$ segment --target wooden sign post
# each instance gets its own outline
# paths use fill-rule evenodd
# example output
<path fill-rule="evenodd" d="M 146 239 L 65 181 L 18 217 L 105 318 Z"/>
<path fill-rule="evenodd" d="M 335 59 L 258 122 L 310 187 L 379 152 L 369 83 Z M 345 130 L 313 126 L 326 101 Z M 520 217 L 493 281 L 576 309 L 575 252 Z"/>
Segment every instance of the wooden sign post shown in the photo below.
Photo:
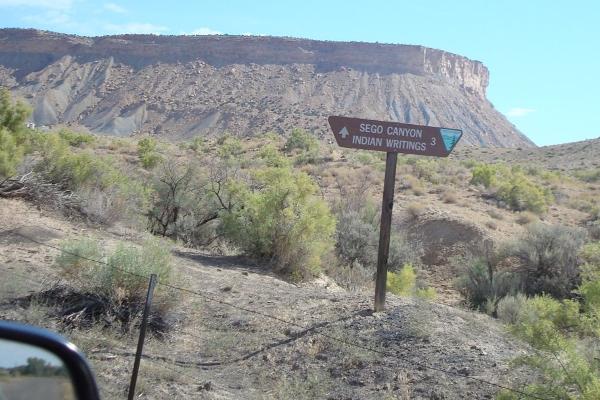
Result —
<path fill-rule="evenodd" d="M 462 130 L 417 125 L 334 116 L 330 116 L 328 120 L 338 145 L 344 147 L 380 151 L 386 151 L 386 164 L 382 202 L 380 230 L 377 265 L 374 307 L 375 312 L 383 311 L 385 307 L 387 268 L 394 197 L 397 153 L 444 157 L 448 156 L 462 136 Z"/>

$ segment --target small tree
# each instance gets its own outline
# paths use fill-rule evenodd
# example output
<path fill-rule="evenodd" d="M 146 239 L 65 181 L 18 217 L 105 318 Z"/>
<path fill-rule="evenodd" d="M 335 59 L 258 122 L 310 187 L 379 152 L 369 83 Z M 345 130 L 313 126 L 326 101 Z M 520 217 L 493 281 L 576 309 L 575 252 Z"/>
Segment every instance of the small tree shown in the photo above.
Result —
<path fill-rule="evenodd" d="M 15 174 L 17 165 L 21 162 L 23 155 L 23 151 L 22 147 L 18 146 L 14 135 L 5 128 L 0 126 L 0 182 L 5 179 Z"/>
<path fill-rule="evenodd" d="M 16 168 L 21 162 L 23 155 L 27 151 L 29 135 L 25 126 L 25 122 L 30 114 L 29 108 L 21 102 L 13 103 L 9 91 L 0 87 L 0 182 L 16 173 Z"/>
<path fill-rule="evenodd" d="M 175 228 L 180 216 L 180 212 L 187 204 L 192 191 L 191 188 L 192 171 L 190 167 L 187 168 L 173 162 L 164 162 L 162 166 L 161 174 L 158 176 L 154 186 L 156 193 L 154 203 L 150 210 L 146 214 L 148 218 L 148 229 L 154 234 L 175 238 L 177 234 Z"/>
<path fill-rule="evenodd" d="M 25 122 L 31 113 L 31 111 L 27 105 L 19 101 L 14 103 L 11 99 L 10 92 L 6 89 L 0 87 L 0 128 L 4 128 L 15 136 L 15 140 L 17 145 L 25 144 L 28 138 Z"/>
<path fill-rule="evenodd" d="M 138 146 L 137 150 L 139 158 L 144 168 L 149 169 L 154 168 L 158 164 L 162 157 L 157 153 L 157 144 L 156 140 L 150 137 L 147 137 L 142 139 L 138 142 Z"/>
<path fill-rule="evenodd" d="M 180 240 L 190 246 L 206 245 L 216 238 L 215 228 L 208 232 L 204 231 L 205 226 L 220 217 L 220 213 L 233 207 L 232 199 L 227 189 L 227 182 L 236 176 L 236 168 L 225 162 L 211 160 L 203 167 L 204 173 L 195 165 L 183 165 L 170 161 L 163 163 L 159 174 L 154 182 L 155 196 L 154 201 L 150 209 L 146 214 L 148 221 L 148 229 L 154 234 Z"/>

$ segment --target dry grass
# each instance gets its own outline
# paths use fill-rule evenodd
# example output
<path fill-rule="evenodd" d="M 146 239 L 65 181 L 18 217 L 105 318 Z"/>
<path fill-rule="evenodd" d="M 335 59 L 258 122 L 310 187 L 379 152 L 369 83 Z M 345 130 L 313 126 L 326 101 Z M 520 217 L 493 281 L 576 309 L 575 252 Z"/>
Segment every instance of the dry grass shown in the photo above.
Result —
<path fill-rule="evenodd" d="M 426 208 L 423 204 L 415 202 L 412 202 L 408 204 L 406 208 L 406 212 L 410 218 L 415 219 L 417 219 L 425 213 L 426 209 Z"/>
<path fill-rule="evenodd" d="M 492 230 L 496 230 L 498 227 L 496 222 L 492 220 L 488 220 L 490 221 L 486 221 L 485 226 Z"/>
<path fill-rule="evenodd" d="M 487 211 L 487 214 L 491 217 L 497 220 L 502 220 L 504 219 L 504 215 L 496 209 L 492 208 Z"/>
<path fill-rule="evenodd" d="M 539 218 L 534 214 L 530 212 L 525 211 L 518 213 L 518 214 L 515 220 L 519 225 L 526 225 L 530 224 L 539 220 Z"/>
<path fill-rule="evenodd" d="M 457 202 L 458 198 L 457 192 L 454 190 L 450 188 L 445 188 L 442 193 L 441 192 L 440 198 L 443 202 L 449 204 L 453 204 Z"/>

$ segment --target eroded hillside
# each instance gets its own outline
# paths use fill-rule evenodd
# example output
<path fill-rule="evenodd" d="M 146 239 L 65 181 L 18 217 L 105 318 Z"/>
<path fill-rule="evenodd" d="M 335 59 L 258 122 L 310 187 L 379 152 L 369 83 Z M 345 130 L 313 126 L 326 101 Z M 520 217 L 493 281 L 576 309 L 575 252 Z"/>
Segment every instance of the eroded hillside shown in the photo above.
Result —
<path fill-rule="evenodd" d="M 301 127 L 320 135 L 327 134 L 326 116 L 341 115 L 459 128 L 465 131 L 464 144 L 528 148 L 532 143 L 501 115 L 485 97 L 489 71 L 479 62 L 438 50 L 418 46 L 325 42 L 298 39 L 263 37 L 169 37 L 138 35 L 90 38 L 36 31 L 4 29 L 0 31 L 0 83 L 34 106 L 33 121 L 39 125 L 66 124 L 85 127 L 94 132 L 122 136 L 143 133 L 155 134 L 168 138 L 190 138 L 197 135 L 214 135 L 227 131 L 242 137 L 271 131 L 282 132 L 293 127 Z"/>

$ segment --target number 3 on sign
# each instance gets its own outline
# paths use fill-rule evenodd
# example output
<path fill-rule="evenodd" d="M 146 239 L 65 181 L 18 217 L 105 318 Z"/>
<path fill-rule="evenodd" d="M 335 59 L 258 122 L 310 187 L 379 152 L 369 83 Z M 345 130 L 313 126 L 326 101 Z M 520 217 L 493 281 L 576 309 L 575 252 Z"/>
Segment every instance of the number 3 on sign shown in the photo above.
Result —
<path fill-rule="evenodd" d="M 431 145 L 434 146 L 436 145 L 436 139 L 435 137 L 431 139 Z"/>

